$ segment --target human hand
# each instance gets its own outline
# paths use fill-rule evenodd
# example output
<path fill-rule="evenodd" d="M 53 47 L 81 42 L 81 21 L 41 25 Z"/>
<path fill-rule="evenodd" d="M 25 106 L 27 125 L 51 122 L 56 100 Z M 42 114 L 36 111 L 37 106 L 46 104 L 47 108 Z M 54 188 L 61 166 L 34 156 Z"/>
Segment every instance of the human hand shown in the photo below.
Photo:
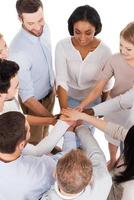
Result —
<path fill-rule="evenodd" d="M 62 116 L 61 114 L 60 119 L 66 122 L 69 126 L 73 126 L 75 124 L 76 124 L 75 120 L 66 119 L 66 118 L 63 114 Z M 75 126 L 76 126 L 77 125 L 75 125 Z"/>
<path fill-rule="evenodd" d="M 74 108 L 74 110 L 76 110 L 80 112 L 84 111 L 83 110 L 83 106 L 82 108 L 80 105 Z"/>
<path fill-rule="evenodd" d="M 67 109 L 62 109 L 61 114 L 62 112 L 63 117 L 61 118 L 66 121 L 78 121 L 76 120 L 82 119 L 83 121 L 82 115 L 83 117 L 83 113 L 80 112 L 76 110 L 69 108 Z"/>

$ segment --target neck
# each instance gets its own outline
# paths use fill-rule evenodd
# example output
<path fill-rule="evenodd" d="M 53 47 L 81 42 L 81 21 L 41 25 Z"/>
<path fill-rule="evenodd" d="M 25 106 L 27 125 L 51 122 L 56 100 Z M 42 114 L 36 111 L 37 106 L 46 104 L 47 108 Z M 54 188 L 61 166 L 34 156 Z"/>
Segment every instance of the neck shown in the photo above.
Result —
<path fill-rule="evenodd" d="M 7 163 L 5 162 L 10 162 L 16 160 L 19 156 L 20 158 L 20 154 L 17 152 L 15 152 L 11 154 L 4 153 L 0 153 L 0 161 L 4 162 Z"/>
<path fill-rule="evenodd" d="M 134 60 L 127 60 L 126 62 L 129 64 L 127 65 L 131 65 L 129 66 L 134 67 Z"/>
<path fill-rule="evenodd" d="M 83 191 L 83 189 L 80 193 L 74 194 L 72 194 L 64 192 L 61 188 L 60 186 L 59 188 L 57 181 L 55 183 L 55 190 L 59 196 L 65 199 L 70 199 L 78 197 Z"/>

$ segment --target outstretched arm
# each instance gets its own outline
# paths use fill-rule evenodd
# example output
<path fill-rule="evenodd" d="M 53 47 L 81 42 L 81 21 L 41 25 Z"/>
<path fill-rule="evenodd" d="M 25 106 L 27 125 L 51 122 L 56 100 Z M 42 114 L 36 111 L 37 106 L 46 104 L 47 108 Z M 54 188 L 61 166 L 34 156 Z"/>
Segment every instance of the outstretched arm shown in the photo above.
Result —
<path fill-rule="evenodd" d="M 63 109 L 62 112 L 62 114 L 66 117 L 63 119 L 68 120 L 66 119 L 71 120 L 83 120 L 88 122 L 97 128 L 104 132 L 108 134 L 112 137 L 119 140 L 124 141 L 125 138 L 127 134 L 128 130 L 127 130 L 123 127 L 119 125 L 112 123 L 109 122 L 109 123 L 103 120 L 97 118 L 93 116 L 88 115 L 84 113 L 82 113 L 72 109 Z"/>
<path fill-rule="evenodd" d="M 97 97 L 101 96 L 103 90 L 107 82 L 107 80 L 102 80 L 98 81 L 98 82 L 95 87 L 95 88 L 92 89 L 92 90 L 85 99 L 81 101 L 80 106 L 79 104 L 78 109 L 82 111 L 87 105 L 91 103 L 95 100 L 96 100 Z"/>
<path fill-rule="evenodd" d="M 58 121 L 52 130 L 48 135 L 48 136 L 43 139 L 40 143 L 35 146 L 31 144 L 28 143 L 24 150 L 23 154 L 29 155 L 40 156 L 44 154 L 46 154 L 50 153 L 53 148 L 54 148 L 57 143 L 61 138 L 64 134 L 70 125 L 63 121 L 59 120 Z"/>
<path fill-rule="evenodd" d="M 108 100 L 105 102 L 97 105 L 91 108 L 94 110 L 94 114 L 95 116 L 102 115 L 106 115 L 111 112 L 115 112 L 121 110 L 129 109 L 132 108 L 134 100 L 134 86 L 133 88 L 123 94 L 116 97 L 112 99 Z"/>

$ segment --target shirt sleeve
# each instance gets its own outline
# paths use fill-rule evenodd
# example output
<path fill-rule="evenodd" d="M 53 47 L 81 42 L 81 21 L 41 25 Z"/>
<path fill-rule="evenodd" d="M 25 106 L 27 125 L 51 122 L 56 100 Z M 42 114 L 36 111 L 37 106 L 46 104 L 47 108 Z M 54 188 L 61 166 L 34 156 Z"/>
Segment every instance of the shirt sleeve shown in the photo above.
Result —
<path fill-rule="evenodd" d="M 29 98 L 34 96 L 34 91 L 33 82 L 31 76 L 31 66 L 32 68 L 30 60 L 27 57 L 27 55 L 24 55 L 24 54 L 20 52 L 18 55 L 17 53 L 14 55 L 10 55 L 10 57 L 9 58 L 17 63 L 19 66 L 20 67 L 18 75 L 19 77 L 19 94 L 22 100 L 22 102 L 24 102 L 29 99 Z"/>
<path fill-rule="evenodd" d="M 66 122 L 59 120 L 58 121 L 52 130 L 47 137 L 46 136 L 43 140 L 42 139 L 40 143 L 35 146 L 31 144 L 28 143 L 23 152 L 24 155 L 28 155 L 41 156 L 41 155 L 50 153 L 53 148 L 54 148 L 57 143 L 61 138 L 64 134 L 68 128 L 69 126 Z"/>
<path fill-rule="evenodd" d="M 77 128 L 77 134 L 80 140 L 82 147 L 87 154 L 88 158 L 91 160 L 93 165 L 100 166 L 106 166 L 106 162 L 104 154 L 99 146 L 97 142 L 89 130 L 89 129 L 86 128 L 82 126 L 81 126 Z"/>
<path fill-rule="evenodd" d="M 86 152 L 89 159 L 91 160 L 93 168 L 93 176 L 91 180 L 91 182 L 92 188 L 91 186 L 92 195 L 93 199 L 107 199 L 112 183 L 111 177 L 108 171 L 104 154 L 103 153 L 97 142 L 91 132 L 88 131 L 90 130 L 83 128 L 85 127 L 80 127 L 80 131 L 77 132 L 77 134 L 80 140 L 82 147 Z M 98 191 L 100 192 L 98 195 Z"/>
<path fill-rule="evenodd" d="M 133 186 L 134 182 L 133 180 L 129 180 L 131 181 L 127 181 L 126 183 L 123 183 L 123 191 L 122 200 L 133 200 L 134 194 Z"/>
<path fill-rule="evenodd" d="M 103 80 L 104 80 L 104 79 L 108 81 L 109 79 L 110 81 L 110 79 L 114 74 L 113 65 L 112 61 L 112 57 L 108 59 L 108 60 L 104 66 L 104 68 L 103 68 L 101 73 L 100 74 L 100 78 L 98 79 Z"/>
<path fill-rule="evenodd" d="M 110 136 L 113 138 L 118 140 L 124 142 L 125 139 L 128 132 L 128 130 L 121 126 L 117 124 L 110 122 L 108 122 L 106 129 L 103 131 L 105 132 Z"/>
<path fill-rule="evenodd" d="M 67 82 L 68 80 L 67 65 L 66 58 L 63 46 L 61 42 L 59 42 L 56 47 L 55 54 L 55 61 L 56 77 L 56 87 L 60 86 L 64 88 L 66 90 L 68 90 Z"/>
<path fill-rule="evenodd" d="M 96 116 L 100 115 L 104 115 L 104 116 L 111 112 L 115 112 L 116 111 L 128 109 L 132 108 L 134 101 L 134 87 L 125 93 L 112 99 L 110 99 L 104 102 L 93 107 L 93 108 L 95 115 Z"/>

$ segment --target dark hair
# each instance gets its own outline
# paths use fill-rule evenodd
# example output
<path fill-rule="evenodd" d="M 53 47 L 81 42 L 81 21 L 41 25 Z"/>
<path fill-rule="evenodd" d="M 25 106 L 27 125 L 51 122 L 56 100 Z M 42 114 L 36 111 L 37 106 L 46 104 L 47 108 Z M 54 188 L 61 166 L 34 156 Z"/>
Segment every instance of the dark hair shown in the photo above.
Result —
<path fill-rule="evenodd" d="M 134 126 L 132 126 L 128 131 L 127 135 L 124 142 L 124 150 L 123 155 L 124 161 L 124 165 L 123 165 L 125 169 L 124 170 L 124 171 L 120 173 L 120 174 L 114 177 L 114 179 L 117 184 L 127 181 L 134 179 Z"/>
<path fill-rule="evenodd" d="M 91 179 L 92 175 L 92 166 L 91 162 L 87 157 L 82 150 L 76 149 L 77 150 L 72 150 L 64 156 L 61 158 L 59 160 L 57 164 L 56 171 L 57 179 L 59 187 L 61 187 L 64 192 L 71 194 L 76 194 L 82 191 L 89 183 Z"/>
<path fill-rule="evenodd" d="M 94 27 L 95 25 L 95 35 L 97 35 L 101 30 L 102 26 L 100 17 L 97 11 L 92 7 L 88 5 L 84 5 L 84 6 L 77 7 L 73 12 L 69 18 L 68 21 L 68 30 L 70 34 L 70 35 L 74 35 L 74 24 L 79 21 L 86 21 L 93 25 Z"/>
<path fill-rule="evenodd" d="M 20 16 L 24 13 L 32 13 L 37 12 L 40 7 L 44 8 L 43 7 L 43 5 L 41 1 L 39 0 L 17 0 L 16 5 L 16 9 L 19 16 Z"/>
<path fill-rule="evenodd" d="M 1 115 L 0 116 L 0 152 L 3 153 L 13 153 L 15 151 L 16 147 L 17 144 L 21 141 L 25 139 L 26 139 L 26 134 L 27 132 L 25 126 L 25 116 L 19 112 L 13 111 L 12 112 L 8 112 Z"/>
<path fill-rule="evenodd" d="M 1 59 L 0 60 L 0 93 L 7 93 L 7 92 L 10 87 L 10 81 L 17 73 L 19 69 L 19 68 L 18 64 L 12 61 Z"/>

